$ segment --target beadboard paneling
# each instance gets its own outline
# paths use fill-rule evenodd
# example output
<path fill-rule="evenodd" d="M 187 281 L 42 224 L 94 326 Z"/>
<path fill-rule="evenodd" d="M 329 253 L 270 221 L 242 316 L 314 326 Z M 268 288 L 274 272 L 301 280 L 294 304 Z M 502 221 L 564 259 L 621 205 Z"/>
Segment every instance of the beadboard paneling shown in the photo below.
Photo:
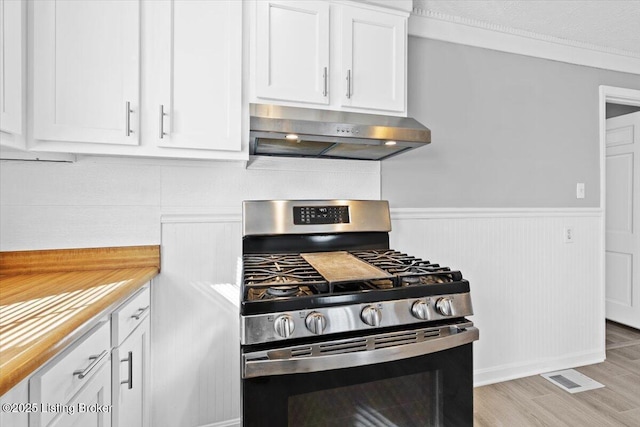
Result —
<path fill-rule="evenodd" d="M 601 235 L 602 215 L 598 209 L 574 209 L 494 210 L 490 209 L 460 210 L 399 209 L 392 211 L 391 247 L 461 270 L 470 282 L 474 313 L 471 318 L 480 330 L 480 340 L 474 344 L 474 362 L 475 384 L 481 385 L 548 371 L 598 362 L 604 359 L 604 287 L 602 282 L 603 258 Z M 574 243 L 564 243 L 564 227 L 573 227 Z"/>
<path fill-rule="evenodd" d="M 235 284 L 241 240 L 241 222 L 214 221 L 210 222 L 186 223 L 173 222 L 162 224 L 162 274 L 157 278 L 152 291 L 152 370 L 152 425 L 191 427 L 210 425 L 233 425 L 238 423 L 240 399 L 239 333 L 238 308 L 224 299 L 212 286 L 221 283 Z"/>

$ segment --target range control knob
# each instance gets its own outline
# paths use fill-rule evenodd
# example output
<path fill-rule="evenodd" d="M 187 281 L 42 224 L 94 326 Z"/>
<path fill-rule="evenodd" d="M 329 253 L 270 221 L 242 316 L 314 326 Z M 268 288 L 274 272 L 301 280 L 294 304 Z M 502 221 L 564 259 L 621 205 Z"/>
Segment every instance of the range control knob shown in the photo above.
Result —
<path fill-rule="evenodd" d="M 379 326 L 382 318 L 382 313 L 380 309 L 376 307 L 371 305 L 366 305 L 363 309 L 361 313 L 361 318 L 363 322 L 370 326 Z"/>
<path fill-rule="evenodd" d="M 436 303 L 436 308 L 439 313 L 444 316 L 451 316 L 452 314 L 452 304 L 451 299 L 447 297 L 444 297 L 439 299 Z"/>
<path fill-rule="evenodd" d="M 313 312 L 306 316 L 305 322 L 307 329 L 314 334 L 322 334 L 326 326 L 326 320 L 325 316 L 321 313 L 317 312 Z"/>
<path fill-rule="evenodd" d="M 287 338 L 291 336 L 295 328 L 292 316 L 287 314 L 283 314 L 276 318 L 274 322 L 274 328 L 277 335 L 283 338 Z"/>
<path fill-rule="evenodd" d="M 421 320 L 429 320 L 429 309 L 428 311 L 429 304 L 424 301 L 417 300 L 419 301 L 414 302 L 411 308 L 411 312 L 413 316 Z"/>

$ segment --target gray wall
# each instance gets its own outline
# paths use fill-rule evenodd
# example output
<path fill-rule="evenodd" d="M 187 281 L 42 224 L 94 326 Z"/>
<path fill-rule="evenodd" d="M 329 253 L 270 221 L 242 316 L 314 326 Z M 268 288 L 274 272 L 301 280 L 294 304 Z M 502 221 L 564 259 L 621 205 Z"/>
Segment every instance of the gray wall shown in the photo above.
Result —
<path fill-rule="evenodd" d="M 432 129 L 432 144 L 382 162 L 381 196 L 389 201 L 393 207 L 599 207 L 599 188 L 598 85 L 606 85 L 640 89 L 640 76 L 597 69 L 415 37 L 409 37 L 408 114 Z M 586 199 L 576 199 L 576 185 L 579 181 L 586 183 Z"/>

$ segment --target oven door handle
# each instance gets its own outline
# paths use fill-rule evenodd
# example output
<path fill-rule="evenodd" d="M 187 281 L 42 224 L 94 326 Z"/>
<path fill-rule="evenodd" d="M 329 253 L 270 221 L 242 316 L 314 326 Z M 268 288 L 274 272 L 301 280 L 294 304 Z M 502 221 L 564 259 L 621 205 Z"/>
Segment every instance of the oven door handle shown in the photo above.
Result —
<path fill-rule="evenodd" d="M 283 359 L 274 359 L 248 360 L 247 355 L 243 355 L 243 378 L 250 378 L 301 373 L 306 373 L 340 369 L 394 361 L 429 354 L 471 343 L 479 338 L 479 330 L 474 327 L 469 327 L 457 333 L 416 343 L 407 344 L 384 348 L 346 353 L 317 356 L 311 356 Z"/>

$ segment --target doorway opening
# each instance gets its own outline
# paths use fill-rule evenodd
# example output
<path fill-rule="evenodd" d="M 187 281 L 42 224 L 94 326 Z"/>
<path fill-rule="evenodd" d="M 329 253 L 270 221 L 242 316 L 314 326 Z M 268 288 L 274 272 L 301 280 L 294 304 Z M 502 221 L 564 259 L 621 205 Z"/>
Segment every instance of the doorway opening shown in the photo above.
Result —
<path fill-rule="evenodd" d="M 602 224 L 602 277 L 603 329 L 608 319 L 640 329 L 640 240 L 638 227 L 640 212 L 640 202 L 638 193 L 640 168 L 638 148 L 640 141 L 640 91 L 629 89 L 606 86 L 600 86 L 600 186 L 601 190 L 600 207 L 603 213 Z"/>

